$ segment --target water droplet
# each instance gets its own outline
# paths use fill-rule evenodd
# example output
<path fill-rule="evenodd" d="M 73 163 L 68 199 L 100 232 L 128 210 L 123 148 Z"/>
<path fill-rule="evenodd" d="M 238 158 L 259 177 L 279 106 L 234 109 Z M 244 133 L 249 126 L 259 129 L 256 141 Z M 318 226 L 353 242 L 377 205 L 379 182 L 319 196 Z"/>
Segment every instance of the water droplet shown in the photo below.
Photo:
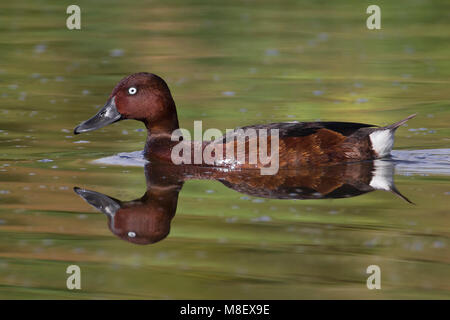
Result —
<path fill-rule="evenodd" d="M 268 49 L 265 51 L 265 55 L 268 56 L 277 56 L 279 55 L 279 51 L 276 49 Z"/>
<path fill-rule="evenodd" d="M 110 51 L 110 56 L 113 57 L 120 57 L 124 55 L 124 50 L 122 49 L 114 49 Z"/>
<path fill-rule="evenodd" d="M 269 216 L 262 216 L 255 218 L 251 219 L 251 221 L 256 222 L 268 222 L 272 221 L 272 218 Z"/>
<path fill-rule="evenodd" d="M 223 93 L 222 91 L 222 95 L 227 96 L 235 96 L 235 92 L 233 91 L 224 91 Z"/>
<path fill-rule="evenodd" d="M 324 92 L 321 90 L 314 90 L 313 93 L 316 97 L 317 96 L 323 95 Z"/>
<path fill-rule="evenodd" d="M 40 44 L 36 45 L 34 49 L 35 53 L 41 54 L 42 53 L 46 51 L 47 47 L 47 45 L 45 44 Z"/>

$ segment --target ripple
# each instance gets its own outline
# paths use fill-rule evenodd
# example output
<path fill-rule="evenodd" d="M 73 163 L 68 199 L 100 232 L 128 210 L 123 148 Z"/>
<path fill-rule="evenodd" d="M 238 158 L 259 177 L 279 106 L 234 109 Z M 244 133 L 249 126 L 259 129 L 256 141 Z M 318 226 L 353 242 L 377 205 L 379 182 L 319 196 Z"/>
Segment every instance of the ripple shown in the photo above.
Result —
<path fill-rule="evenodd" d="M 422 150 L 396 150 L 392 151 L 392 159 L 395 163 L 395 169 L 397 174 L 407 175 L 410 174 L 429 174 L 450 175 L 450 149 L 426 149 Z"/>

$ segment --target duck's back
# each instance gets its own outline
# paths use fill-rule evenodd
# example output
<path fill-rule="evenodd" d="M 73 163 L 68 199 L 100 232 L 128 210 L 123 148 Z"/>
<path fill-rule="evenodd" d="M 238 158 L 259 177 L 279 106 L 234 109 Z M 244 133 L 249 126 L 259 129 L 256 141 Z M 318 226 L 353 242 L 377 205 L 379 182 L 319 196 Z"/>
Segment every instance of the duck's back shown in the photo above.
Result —
<path fill-rule="evenodd" d="M 354 133 L 361 128 L 376 127 L 375 125 L 347 122 L 296 122 L 290 122 L 274 123 L 257 125 L 247 126 L 235 129 L 232 133 L 233 134 L 240 129 L 246 130 L 251 129 L 259 130 L 261 129 L 266 130 L 279 129 L 279 138 L 295 137 L 299 137 L 308 136 L 315 133 L 321 129 L 326 129 L 340 134 L 344 136 L 349 136 Z"/>

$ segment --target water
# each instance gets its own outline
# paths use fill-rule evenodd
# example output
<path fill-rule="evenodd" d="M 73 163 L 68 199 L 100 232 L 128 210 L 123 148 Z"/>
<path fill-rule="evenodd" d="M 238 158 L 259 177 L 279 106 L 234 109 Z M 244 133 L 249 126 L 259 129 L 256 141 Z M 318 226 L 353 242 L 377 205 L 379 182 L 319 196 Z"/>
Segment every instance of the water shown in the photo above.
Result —
<path fill-rule="evenodd" d="M 82 31 L 68 31 L 64 26 L 66 6 L 56 1 L 20 1 L 0 3 L 0 116 L 0 298 L 62 298 L 66 299 L 143 298 L 287 298 L 449 298 L 449 135 L 449 29 L 447 1 L 380 2 L 383 18 L 381 31 L 368 31 L 364 25 L 366 4 L 356 0 L 343 3 L 291 1 L 251 3 L 231 0 L 224 3 L 192 1 L 128 1 L 126 6 L 114 1 L 81 2 Z M 91 190 L 125 202 L 140 198 L 148 189 L 142 161 L 136 153 L 129 160 L 116 155 L 144 149 L 145 133 L 141 124 L 129 120 L 75 137 L 72 128 L 95 113 L 106 100 L 115 83 L 125 75 L 140 71 L 154 72 L 166 79 L 175 98 L 181 126 L 192 131 L 194 120 L 203 120 L 203 127 L 224 129 L 259 123 L 300 120 L 352 121 L 386 125 L 415 112 L 419 115 L 397 131 L 392 163 L 396 188 L 416 205 L 409 204 L 390 192 L 380 190 L 340 199 L 293 200 L 262 197 L 241 192 L 216 180 L 187 179 L 178 193 L 176 213 L 170 221 L 170 233 L 151 245 L 138 245 L 120 239 L 111 232 L 108 218 L 83 200 L 72 188 Z M 75 263 L 82 269 L 82 291 L 66 290 L 66 268 Z M 366 268 L 373 264 L 382 267 L 382 290 L 368 290 Z M 110 156 L 131 166 L 93 162 Z"/>

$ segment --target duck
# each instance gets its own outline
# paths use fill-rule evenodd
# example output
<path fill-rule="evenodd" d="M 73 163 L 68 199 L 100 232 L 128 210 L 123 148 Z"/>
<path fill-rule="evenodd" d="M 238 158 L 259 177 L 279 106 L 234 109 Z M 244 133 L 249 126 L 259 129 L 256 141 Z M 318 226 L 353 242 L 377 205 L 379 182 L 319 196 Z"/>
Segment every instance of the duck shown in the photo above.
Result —
<path fill-rule="evenodd" d="M 119 81 L 112 91 L 105 105 L 91 118 L 76 126 L 73 134 L 79 134 L 98 129 L 122 120 L 131 119 L 141 121 L 147 129 L 147 137 L 143 155 L 150 161 L 174 162 L 174 150 L 187 157 L 181 164 L 191 164 L 221 167 L 232 169 L 247 169 L 267 167 L 272 159 L 277 161 L 277 170 L 281 168 L 295 168 L 305 166 L 317 166 L 378 159 L 389 157 L 394 144 L 394 136 L 397 129 L 417 114 L 412 114 L 404 119 L 387 126 L 381 127 L 369 124 L 348 122 L 286 122 L 254 125 L 237 128 L 223 136 L 211 141 L 197 141 L 183 140 L 183 135 L 177 140 L 173 140 L 173 133 L 180 129 L 175 102 L 167 83 L 160 77 L 152 73 L 140 72 L 128 76 Z M 277 143 L 278 149 L 272 149 L 267 161 L 263 162 L 261 157 L 257 157 L 256 161 L 251 162 L 250 145 L 260 136 L 246 136 L 247 130 L 265 130 L 278 133 L 267 137 L 267 146 L 273 147 Z M 203 159 L 199 162 L 195 162 L 195 150 L 210 150 L 212 156 L 221 156 L 208 163 Z M 245 141 L 245 157 L 236 157 L 239 141 Z M 244 140 L 238 139 L 244 134 Z M 228 154 L 229 150 L 235 151 Z"/>
<path fill-rule="evenodd" d="M 379 190 L 391 192 L 408 203 L 413 204 L 410 200 L 400 193 L 395 186 L 393 178 L 394 174 L 395 162 L 380 160 L 338 164 L 331 166 L 302 167 L 294 169 L 282 170 L 275 175 L 261 175 L 255 170 L 232 170 L 228 172 L 220 169 L 202 166 L 183 166 L 162 162 L 149 162 L 144 167 L 146 186 L 146 191 L 141 197 L 130 201 L 123 201 L 96 191 L 78 187 L 74 187 L 74 192 L 90 205 L 99 211 L 105 214 L 110 231 L 119 238 L 131 243 L 141 245 L 154 244 L 166 238 L 169 234 L 172 221 L 176 213 L 179 196 L 185 182 L 191 180 L 205 180 L 216 181 L 239 193 L 254 197 L 270 199 L 291 200 L 347 199 Z"/>

